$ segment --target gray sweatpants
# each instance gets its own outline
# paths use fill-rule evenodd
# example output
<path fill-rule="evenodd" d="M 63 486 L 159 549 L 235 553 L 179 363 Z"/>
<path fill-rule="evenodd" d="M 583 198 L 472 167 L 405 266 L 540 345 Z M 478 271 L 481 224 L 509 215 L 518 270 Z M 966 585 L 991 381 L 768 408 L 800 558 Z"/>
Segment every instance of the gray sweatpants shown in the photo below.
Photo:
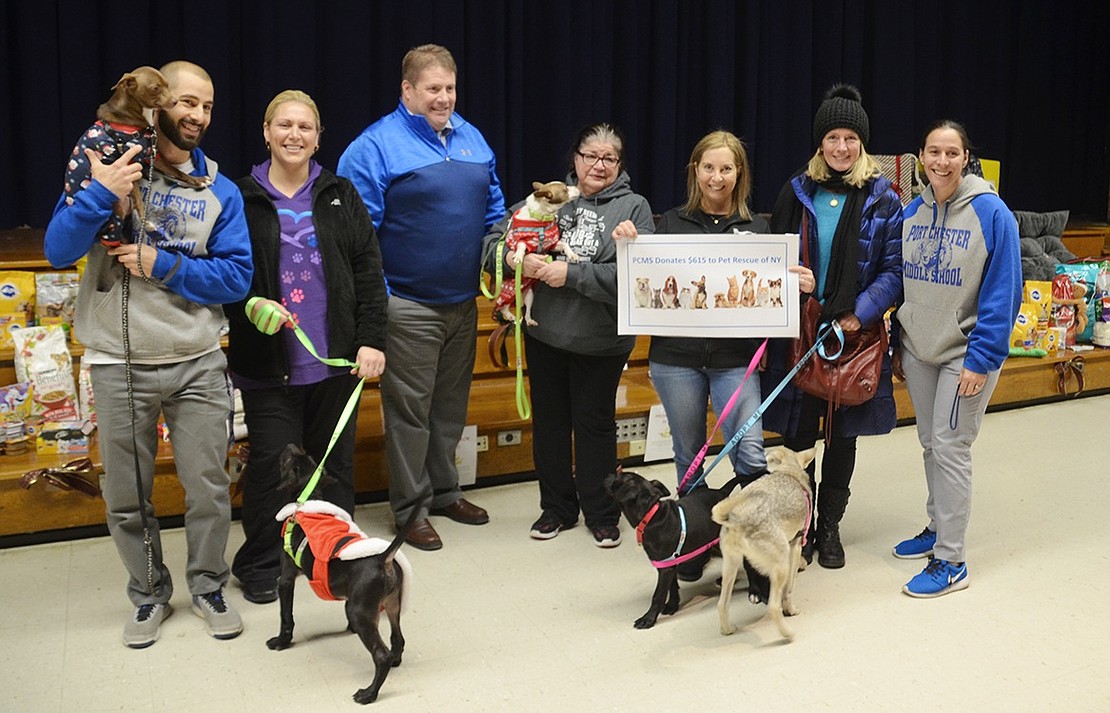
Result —
<path fill-rule="evenodd" d="M 455 305 L 425 305 L 392 295 L 388 303 L 387 368 L 380 379 L 391 509 L 398 524 L 404 523 L 413 509 L 428 497 L 432 498 L 424 509 L 446 507 L 461 498 L 455 452 L 465 424 L 476 351 L 477 307 L 473 300 Z"/>
<path fill-rule="evenodd" d="M 228 441 L 229 392 L 225 374 L 226 357 L 218 350 L 189 361 L 163 365 L 132 365 L 132 379 L 135 413 L 135 433 L 143 492 L 142 505 L 147 515 L 152 541 L 153 556 L 149 571 L 137 492 L 124 365 L 92 365 L 90 372 L 97 412 L 100 454 L 105 468 L 104 490 L 109 530 L 129 577 L 127 594 L 134 605 L 169 602 L 173 589 L 170 573 L 163 562 L 158 523 L 151 500 L 154 464 L 158 444 L 157 425 L 162 412 L 170 430 L 178 478 L 185 491 L 185 527 L 187 547 L 186 581 L 190 594 L 203 594 L 223 588 L 230 574 L 225 555 L 230 523 L 229 477 L 225 469 Z"/>
<path fill-rule="evenodd" d="M 902 367 L 915 413 L 917 433 L 923 449 L 924 468 L 928 494 L 926 506 L 930 529 L 938 533 L 933 555 L 939 559 L 955 562 L 965 562 L 965 538 L 970 516 L 972 496 L 972 470 L 971 447 L 978 434 L 990 398 L 997 384 L 1000 371 L 989 372 L 983 390 L 976 396 L 960 397 L 953 410 L 959 379 L 963 364 L 962 358 L 938 366 L 917 360 L 907 349 L 902 349 Z"/>

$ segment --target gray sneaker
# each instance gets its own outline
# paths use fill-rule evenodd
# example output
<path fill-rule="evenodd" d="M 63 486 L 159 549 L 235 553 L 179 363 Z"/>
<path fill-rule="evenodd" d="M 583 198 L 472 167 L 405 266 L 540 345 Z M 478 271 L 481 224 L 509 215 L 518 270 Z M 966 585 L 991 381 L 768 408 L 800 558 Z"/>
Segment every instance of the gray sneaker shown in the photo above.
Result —
<path fill-rule="evenodd" d="M 192 611 L 205 620 L 210 634 L 214 638 L 223 640 L 235 638 L 242 632 L 242 622 L 239 614 L 226 601 L 221 590 L 204 594 L 192 596 Z"/>
<path fill-rule="evenodd" d="M 123 634 L 123 642 L 130 648 L 141 649 L 151 645 L 159 638 L 160 624 L 172 614 L 173 608 L 167 603 L 157 603 L 155 604 L 145 604 L 137 607 L 132 618 L 125 626 Z"/>

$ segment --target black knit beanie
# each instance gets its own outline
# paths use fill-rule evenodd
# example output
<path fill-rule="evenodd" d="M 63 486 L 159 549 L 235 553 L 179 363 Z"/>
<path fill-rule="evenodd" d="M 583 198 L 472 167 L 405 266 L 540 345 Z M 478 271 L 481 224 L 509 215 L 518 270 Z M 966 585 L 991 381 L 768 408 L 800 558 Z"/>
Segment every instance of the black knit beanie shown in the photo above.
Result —
<path fill-rule="evenodd" d="M 819 146 L 826 134 L 835 129 L 849 129 L 857 133 L 865 149 L 869 141 L 869 121 L 868 116 L 861 103 L 861 95 L 856 87 L 845 84 L 838 84 L 829 89 L 815 115 L 813 125 L 813 138 L 815 146 Z"/>

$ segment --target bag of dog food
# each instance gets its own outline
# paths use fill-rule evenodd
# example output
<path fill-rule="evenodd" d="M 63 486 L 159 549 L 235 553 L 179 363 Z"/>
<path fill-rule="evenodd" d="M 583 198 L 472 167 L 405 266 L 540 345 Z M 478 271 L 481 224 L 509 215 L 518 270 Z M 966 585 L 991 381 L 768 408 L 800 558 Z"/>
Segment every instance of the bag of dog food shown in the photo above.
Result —
<path fill-rule="evenodd" d="M 1053 284 L 1049 281 L 1041 281 L 1025 280 L 1023 287 L 1023 302 L 1037 305 L 1038 309 L 1036 318 L 1041 328 L 1047 328 L 1051 315 L 1052 302 L 1051 289 Z"/>
<path fill-rule="evenodd" d="M 1096 345 L 1110 348 L 1110 261 L 1104 261 L 1100 264 L 1095 286 L 1095 322 L 1092 334 L 1092 342 Z"/>
<path fill-rule="evenodd" d="M 1088 343 L 1092 341 L 1094 326 L 1097 315 L 1095 295 L 1096 284 L 1099 271 L 1098 263 L 1090 262 L 1080 263 L 1056 264 L 1056 275 L 1067 275 L 1071 281 L 1071 298 L 1077 300 L 1082 300 L 1082 304 L 1075 304 L 1077 315 L 1077 325 L 1082 325 L 1082 329 L 1076 331 L 1075 341 Z M 1084 312 L 1085 318 L 1078 318 L 1078 312 Z"/>
<path fill-rule="evenodd" d="M 23 271 L 0 271 L 0 348 L 11 348 L 13 344 L 11 335 L 15 331 L 33 324 L 35 313 L 35 273 Z"/>
<path fill-rule="evenodd" d="M 59 324 L 45 327 L 29 327 L 14 333 L 15 349 L 15 367 L 17 380 L 31 382 L 32 415 L 48 421 L 69 421 L 78 418 L 76 394 L 72 361 L 66 342 L 65 332 Z"/>
<path fill-rule="evenodd" d="M 37 324 L 41 326 L 60 324 L 69 332 L 73 323 L 79 282 L 76 272 L 65 272 L 61 273 L 39 273 L 35 275 L 36 288 L 35 311 Z"/>
<path fill-rule="evenodd" d="M 1035 345 L 1039 309 L 1039 305 L 1028 303 L 1021 303 L 1013 328 L 1010 340 L 1010 347 L 1031 349 Z"/>

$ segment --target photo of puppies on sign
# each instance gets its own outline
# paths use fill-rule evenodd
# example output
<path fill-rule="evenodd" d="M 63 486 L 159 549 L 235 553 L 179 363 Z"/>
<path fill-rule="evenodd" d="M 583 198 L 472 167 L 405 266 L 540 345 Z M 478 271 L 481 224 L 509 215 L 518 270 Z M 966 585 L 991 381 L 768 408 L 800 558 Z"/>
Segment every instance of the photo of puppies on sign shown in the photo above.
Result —
<path fill-rule="evenodd" d="M 796 235 L 742 233 L 711 235 L 653 234 L 617 240 L 617 293 L 618 333 L 687 337 L 797 337 L 799 292 L 802 269 L 797 264 L 798 239 Z"/>

